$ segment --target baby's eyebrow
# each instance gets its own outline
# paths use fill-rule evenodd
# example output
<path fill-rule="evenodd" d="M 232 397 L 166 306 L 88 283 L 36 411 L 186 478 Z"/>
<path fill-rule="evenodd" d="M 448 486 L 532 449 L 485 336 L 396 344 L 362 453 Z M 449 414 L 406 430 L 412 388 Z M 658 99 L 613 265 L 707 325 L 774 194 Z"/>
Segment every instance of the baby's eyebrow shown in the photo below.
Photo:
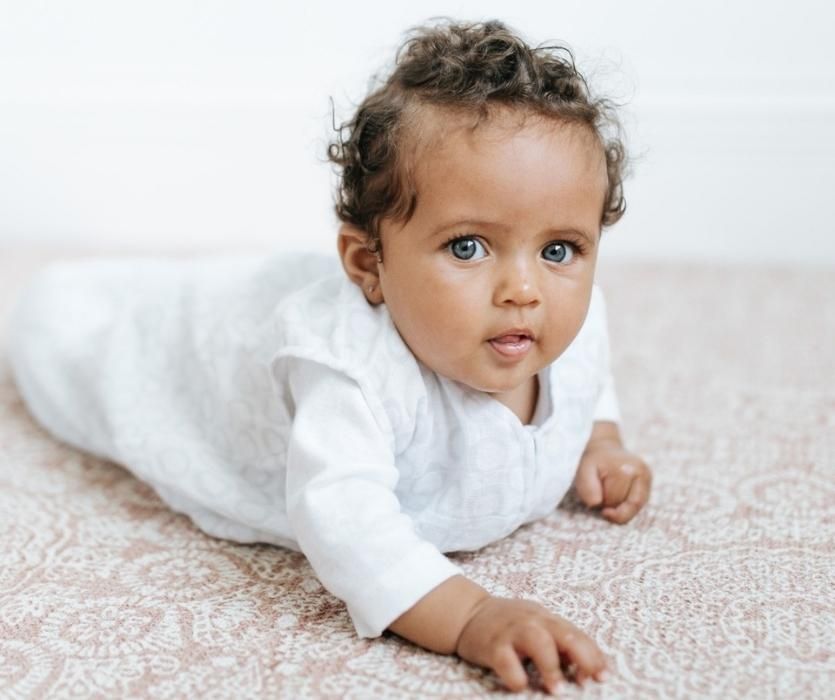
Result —
<path fill-rule="evenodd" d="M 450 222 L 442 224 L 432 229 L 427 237 L 433 238 L 447 232 L 452 229 L 463 229 L 469 227 L 476 229 L 487 229 L 498 232 L 510 228 L 503 224 L 491 221 L 467 218 L 450 220 Z"/>

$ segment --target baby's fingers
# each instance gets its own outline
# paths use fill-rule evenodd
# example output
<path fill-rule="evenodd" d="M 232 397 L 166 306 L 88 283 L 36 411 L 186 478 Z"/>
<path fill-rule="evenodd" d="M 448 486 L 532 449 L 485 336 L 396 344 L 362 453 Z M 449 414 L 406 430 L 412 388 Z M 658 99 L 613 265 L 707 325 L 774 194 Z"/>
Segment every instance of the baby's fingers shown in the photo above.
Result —
<path fill-rule="evenodd" d="M 603 501 L 602 505 L 609 508 L 613 508 L 625 501 L 628 496 L 631 485 L 635 478 L 637 471 L 637 467 L 629 462 L 625 462 L 616 466 L 612 466 L 608 468 L 603 479 Z"/>
<path fill-rule="evenodd" d="M 651 477 L 648 469 L 645 468 L 636 475 L 631 484 L 625 500 L 616 507 L 611 507 L 605 508 L 600 512 L 606 519 L 619 524 L 624 524 L 634 517 L 648 501 L 650 488 Z"/>
<path fill-rule="evenodd" d="M 561 656 L 565 657 L 574 669 L 574 674 L 579 682 L 591 676 L 599 681 L 603 679 L 603 675 L 606 668 L 606 661 L 605 657 L 595 642 L 584 633 L 565 620 L 558 618 L 552 622 L 553 633 Z"/>
<path fill-rule="evenodd" d="M 594 507 L 600 505 L 603 498 L 601 482 L 595 462 L 589 459 L 585 459 L 581 461 L 575 477 L 575 489 L 578 496 L 585 505 L 589 507 Z"/>
<path fill-rule="evenodd" d="M 492 662 L 490 666 L 507 688 L 512 691 L 520 691 L 526 688 L 528 684 L 528 679 L 527 674 L 518 655 L 511 645 L 505 644 L 495 651 Z"/>
<path fill-rule="evenodd" d="M 555 640 L 550 632 L 544 627 L 537 626 L 525 629 L 515 645 L 516 653 L 523 658 L 528 658 L 532 661 L 540 675 L 543 684 L 550 693 L 555 693 L 559 685 L 564 679 L 560 666 L 560 658 Z"/>

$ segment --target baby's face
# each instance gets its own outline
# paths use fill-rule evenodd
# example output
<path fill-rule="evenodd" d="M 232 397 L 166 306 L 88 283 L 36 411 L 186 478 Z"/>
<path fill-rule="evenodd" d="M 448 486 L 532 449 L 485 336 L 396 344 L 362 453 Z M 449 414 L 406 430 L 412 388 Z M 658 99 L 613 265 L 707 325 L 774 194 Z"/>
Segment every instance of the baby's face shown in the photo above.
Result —
<path fill-rule="evenodd" d="M 533 118 L 522 124 L 497 116 L 475 129 L 454 128 L 441 140 L 419 152 L 416 174 L 417 207 L 407 224 L 384 222 L 381 229 L 383 260 L 379 267 L 381 295 L 399 332 L 417 359 L 439 374 L 487 393 L 510 396 L 562 353 L 578 333 L 588 310 L 598 249 L 606 176 L 603 152 L 582 128 Z"/>

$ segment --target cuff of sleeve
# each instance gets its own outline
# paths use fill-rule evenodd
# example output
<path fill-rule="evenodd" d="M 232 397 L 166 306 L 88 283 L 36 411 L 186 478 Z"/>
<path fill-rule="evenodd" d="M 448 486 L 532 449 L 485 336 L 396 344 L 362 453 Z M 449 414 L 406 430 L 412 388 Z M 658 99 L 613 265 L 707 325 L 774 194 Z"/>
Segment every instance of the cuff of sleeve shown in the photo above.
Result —
<path fill-rule="evenodd" d="M 616 397 L 614 391 L 607 389 L 601 395 L 595 407 L 593 418 L 594 422 L 601 421 L 605 421 L 617 423 L 621 423 L 621 416 L 618 402 Z"/>
<path fill-rule="evenodd" d="M 449 578 L 461 573 L 460 569 L 428 542 L 421 542 L 416 548 L 369 586 L 363 600 L 350 602 L 348 610 L 358 635 L 365 638 L 378 637 L 391 623 L 428 593 Z"/>

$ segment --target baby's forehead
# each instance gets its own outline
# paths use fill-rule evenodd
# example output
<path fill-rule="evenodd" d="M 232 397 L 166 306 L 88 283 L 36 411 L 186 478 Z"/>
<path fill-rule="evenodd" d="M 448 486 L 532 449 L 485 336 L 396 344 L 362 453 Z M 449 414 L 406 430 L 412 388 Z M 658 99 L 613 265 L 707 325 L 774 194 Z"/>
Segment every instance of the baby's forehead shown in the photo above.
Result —
<path fill-rule="evenodd" d="M 606 180 L 606 155 L 598 134 L 587 125 L 561 117 L 546 115 L 530 110 L 501 105 L 486 107 L 482 110 L 466 109 L 449 106 L 421 105 L 404 119 L 401 161 L 409 173 L 415 188 L 419 190 L 421 178 L 431 166 L 463 141 L 475 149 L 481 144 L 498 144 L 512 140 L 517 135 L 528 130 L 542 133 L 559 132 L 562 136 L 569 135 L 570 140 L 588 152 L 588 165 L 590 169 L 599 171 Z M 458 148 L 459 157 L 466 158 L 467 150 Z"/>

